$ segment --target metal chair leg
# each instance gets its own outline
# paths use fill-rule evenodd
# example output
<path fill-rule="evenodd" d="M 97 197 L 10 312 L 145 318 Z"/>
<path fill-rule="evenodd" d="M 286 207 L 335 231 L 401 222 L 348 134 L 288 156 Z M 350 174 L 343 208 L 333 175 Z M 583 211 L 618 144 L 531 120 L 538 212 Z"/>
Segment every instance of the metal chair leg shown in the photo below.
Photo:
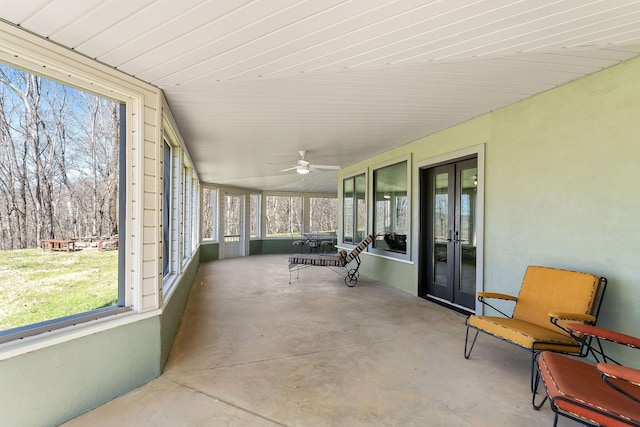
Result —
<path fill-rule="evenodd" d="M 465 340 L 465 342 L 464 355 L 465 359 L 469 359 L 472 351 L 476 342 L 478 336 L 479 330 L 476 329 L 476 332 L 470 347 L 467 352 L 468 341 L 469 335 L 469 326 L 467 325 Z"/>
<path fill-rule="evenodd" d="M 299 270 L 300 270 L 299 266 L 296 265 L 295 270 L 297 274 L 296 280 L 297 279 L 299 279 Z M 291 266 L 289 269 L 289 284 L 291 284 L 292 273 Z"/>
<path fill-rule="evenodd" d="M 534 392 L 532 399 L 532 405 L 534 410 L 538 411 L 544 404 L 548 398 L 548 397 L 545 393 L 545 395 L 541 402 L 537 403 L 535 402 L 536 396 L 536 395 Z"/>
<path fill-rule="evenodd" d="M 536 367 L 537 355 L 540 353 L 533 351 L 532 350 L 531 363 L 531 370 L 530 387 L 533 394 L 535 395 L 537 387 L 537 379 L 538 375 Z"/>
<path fill-rule="evenodd" d="M 543 398 L 541 402 L 537 403 L 536 402 L 536 396 L 539 386 L 541 378 L 541 376 L 539 370 L 536 365 L 535 372 L 535 379 L 532 392 L 532 405 L 534 410 L 539 410 L 544 404 L 548 398 L 548 395 L 545 393 Z M 537 361 L 537 356 L 536 358 L 536 363 Z M 539 352 L 538 355 L 539 357 Z"/>

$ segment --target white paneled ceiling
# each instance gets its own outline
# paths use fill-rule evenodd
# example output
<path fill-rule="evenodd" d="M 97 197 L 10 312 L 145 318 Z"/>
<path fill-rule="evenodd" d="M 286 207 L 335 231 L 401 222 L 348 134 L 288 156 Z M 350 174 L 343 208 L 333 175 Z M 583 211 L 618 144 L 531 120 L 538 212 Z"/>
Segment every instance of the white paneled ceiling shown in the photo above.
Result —
<path fill-rule="evenodd" d="M 297 162 L 299 150 L 307 150 L 307 160 L 317 164 L 345 166 L 464 121 L 640 55 L 640 1 L 616 0 L 263 0 L 0 0 L 1 18 L 162 88 L 203 181 L 266 190 L 336 191 L 336 172 L 316 172 L 303 176 L 279 171 Z"/>

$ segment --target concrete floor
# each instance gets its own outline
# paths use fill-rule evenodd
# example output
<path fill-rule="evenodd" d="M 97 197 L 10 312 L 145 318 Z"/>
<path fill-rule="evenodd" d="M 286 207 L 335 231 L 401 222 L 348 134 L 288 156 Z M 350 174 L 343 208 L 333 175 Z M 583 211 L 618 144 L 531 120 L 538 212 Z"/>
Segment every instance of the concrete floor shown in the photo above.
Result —
<path fill-rule="evenodd" d="M 264 255 L 206 263 L 201 265 L 165 371 L 159 378 L 67 423 L 66 427 L 101 426 L 386 426 L 552 426 L 553 414 L 547 404 L 539 413 L 531 408 L 529 386 L 529 354 L 525 351 L 482 334 L 470 360 L 463 359 L 465 316 L 362 276 L 356 288 L 345 287 L 341 276 L 327 268 L 313 267 L 301 271 L 299 279 L 290 284 L 285 255 Z M 579 425 L 569 420 L 560 419 L 559 426 Z"/>

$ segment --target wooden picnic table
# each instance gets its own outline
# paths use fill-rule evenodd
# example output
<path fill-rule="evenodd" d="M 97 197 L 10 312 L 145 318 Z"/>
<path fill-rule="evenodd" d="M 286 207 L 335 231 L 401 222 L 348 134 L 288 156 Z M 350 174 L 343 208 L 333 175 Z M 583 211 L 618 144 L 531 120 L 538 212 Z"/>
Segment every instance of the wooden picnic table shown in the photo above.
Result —
<path fill-rule="evenodd" d="M 75 245 L 76 239 L 42 239 L 42 250 L 44 251 L 48 249 L 50 251 L 58 251 L 75 252 Z"/>
<path fill-rule="evenodd" d="M 98 242 L 98 248 L 99 252 L 101 252 L 108 249 L 108 248 L 117 249 L 118 247 L 119 241 L 118 237 L 112 237 L 108 239 L 100 239 Z"/>

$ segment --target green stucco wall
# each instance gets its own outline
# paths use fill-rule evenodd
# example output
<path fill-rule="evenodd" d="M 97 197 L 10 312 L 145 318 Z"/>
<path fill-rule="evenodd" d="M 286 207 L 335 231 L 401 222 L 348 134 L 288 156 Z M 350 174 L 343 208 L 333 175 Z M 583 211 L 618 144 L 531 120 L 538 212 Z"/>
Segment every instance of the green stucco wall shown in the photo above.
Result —
<path fill-rule="evenodd" d="M 157 316 L 129 324 L 5 360 L 0 362 L 0 425 L 25 427 L 36 426 L 54 426 L 108 401 L 145 383 L 160 375 L 160 320 Z"/>
<path fill-rule="evenodd" d="M 488 290 L 499 288 L 516 288 L 512 283 L 520 280 L 527 264 L 538 264 L 587 271 L 608 277 L 609 284 L 602 308 L 600 325 L 640 336 L 640 281 L 637 258 L 640 248 L 640 224 L 637 220 L 640 204 L 637 185 L 640 180 L 640 60 L 636 59 L 499 111 L 493 114 L 491 143 L 487 144 L 485 232 L 486 282 Z"/>
<path fill-rule="evenodd" d="M 342 170 L 341 177 L 400 155 L 412 153 L 414 165 L 434 157 L 480 144 L 485 144 L 484 273 L 485 290 L 517 294 L 526 266 L 536 264 L 591 272 L 609 278 L 609 285 L 598 324 L 640 336 L 640 280 L 637 257 L 640 252 L 640 222 L 637 218 L 640 207 L 637 187 L 640 175 L 640 59 L 635 59 L 477 118 Z M 377 259 L 364 255 L 363 274 L 383 277 L 385 282 L 417 295 L 417 255 L 413 254 L 413 263 L 398 263 L 391 274 L 385 274 Z M 416 224 L 412 224 L 413 242 L 417 241 L 420 231 Z M 413 200 L 413 209 L 418 209 L 418 200 Z M 384 260 L 385 265 L 395 261 Z"/>
<path fill-rule="evenodd" d="M 179 284 L 164 307 L 161 318 L 161 367 L 164 367 L 168 359 L 172 347 L 173 341 L 177 332 L 188 298 L 192 288 L 193 282 L 198 270 L 200 255 L 198 250 L 191 259 L 191 261 L 183 273 Z"/>
<path fill-rule="evenodd" d="M 288 254 L 292 253 L 293 249 L 292 242 L 290 239 L 279 240 L 279 239 L 272 239 L 267 240 L 262 240 L 262 254 Z"/>
<path fill-rule="evenodd" d="M 219 259 L 219 243 L 208 243 L 206 244 L 200 244 L 200 254 L 199 258 L 200 262 L 204 262 L 211 261 Z"/>
<path fill-rule="evenodd" d="M 0 426 L 50 426 L 57 425 L 138 387 L 157 377 L 168 358 L 199 264 L 197 253 L 182 275 L 175 289 L 161 314 L 73 340 L 0 361 Z"/>
<path fill-rule="evenodd" d="M 249 245 L 249 255 L 272 254 L 287 254 L 292 252 L 292 241 L 289 239 L 267 239 L 261 240 L 250 240 Z M 219 259 L 219 243 L 207 243 L 200 246 L 200 254 L 199 258 L 200 262 L 214 261 Z"/>
<path fill-rule="evenodd" d="M 262 254 L 263 252 L 263 247 L 262 240 L 251 240 L 249 244 L 249 254 L 252 255 Z"/>

